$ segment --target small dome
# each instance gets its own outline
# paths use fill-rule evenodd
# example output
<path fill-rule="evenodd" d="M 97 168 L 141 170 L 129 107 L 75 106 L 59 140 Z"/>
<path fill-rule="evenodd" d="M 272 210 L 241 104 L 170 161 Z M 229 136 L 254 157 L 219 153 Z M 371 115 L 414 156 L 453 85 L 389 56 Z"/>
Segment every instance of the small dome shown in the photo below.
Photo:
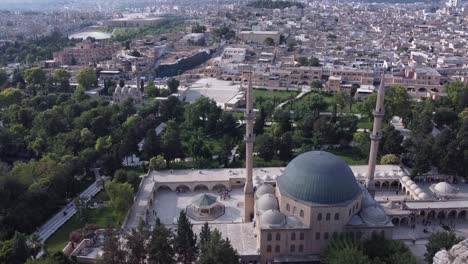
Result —
<path fill-rule="evenodd" d="M 432 197 L 428 194 L 425 192 L 422 193 L 417 196 L 423 200 L 430 200 Z"/>
<path fill-rule="evenodd" d="M 393 201 L 388 201 L 388 202 L 382 205 L 384 207 L 390 209 L 396 209 L 396 207 Z"/>
<path fill-rule="evenodd" d="M 413 184 L 409 186 L 410 189 L 414 191 L 415 190 L 419 188 L 417 184 L 413 183 Z"/>
<path fill-rule="evenodd" d="M 121 93 L 121 87 L 117 86 L 114 91 L 114 93 L 118 93 L 117 94 Z"/>
<path fill-rule="evenodd" d="M 270 210 L 278 210 L 278 203 L 276 197 L 272 194 L 265 194 L 258 198 L 258 200 L 256 202 L 257 209 L 261 212 L 267 211 Z"/>
<path fill-rule="evenodd" d="M 431 186 L 431 190 L 436 193 L 441 194 L 449 195 L 451 194 L 455 194 L 458 192 L 457 188 L 456 188 L 449 184 L 445 182 L 441 182 Z"/>
<path fill-rule="evenodd" d="M 360 214 L 362 218 L 362 219 L 366 224 L 373 225 L 384 225 L 388 223 L 388 218 L 385 213 L 380 207 L 376 206 L 372 207 L 369 207 L 362 210 Z"/>
<path fill-rule="evenodd" d="M 336 204 L 348 202 L 354 199 L 362 191 L 355 177 L 350 168 L 345 161 L 331 153 L 320 151 L 312 151 L 301 154 L 288 164 L 283 173 L 277 180 L 278 187 L 280 191 L 285 193 L 296 199 L 309 202 L 323 204 Z"/>
<path fill-rule="evenodd" d="M 124 87 L 121 89 L 121 93 L 126 93 L 124 94 L 128 93 L 129 88 L 128 87 Z"/>
<path fill-rule="evenodd" d="M 403 177 L 408 175 L 404 172 L 404 171 L 400 171 L 398 174 L 398 176 Z"/>
<path fill-rule="evenodd" d="M 403 178 L 402 176 L 402 181 L 405 182 L 409 181 L 410 180 L 412 179 L 408 176 L 404 176 Z"/>
<path fill-rule="evenodd" d="M 274 187 L 270 184 L 261 184 L 257 189 L 255 193 L 256 197 L 258 198 L 264 195 L 265 194 L 274 194 L 275 192 Z"/>
<path fill-rule="evenodd" d="M 134 94 L 136 94 L 138 90 L 136 89 L 138 88 L 133 88 L 135 87 L 129 89 L 129 93 Z"/>
<path fill-rule="evenodd" d="M 357 178 L 361 178 L 362 176 L 362 174 L 360 173 L 355 173 L 355 177 Z"/>
<path fill-rule="evenodd" d="M 277 227 L 281 227 L 285 225 L 286 223 L 286 216 L 277 210 L 268 210 L 262 214 L 260 218 L 260 222 L 262 227 L 268 227 L 272 228 Z"/>
<path fill-rule="evenodd" d="M 348 225 L 355 226 L 359 226 L 363 224 L 363 222 L 361 218 L 357 215 L 353 215 L 350 220 L 349 219 Z"/>
<path fill-rule="evenodd" d="M 419 188 L 419 187 L 415 189 L 414 192 L 417 196 L 418 195 L 422 193 L 423 192 L 421 188 Z"/>
<path fill-rule="evenodd" d="M 286 219 L 287 228 L 288 227 L 296 227 L 303 226 L 303 224 L 297 217 L 293 216 L 288 216 Z"/>
<path fill-rule="evenodd" d="M 364 208 L 375 206 L 376 202 L 368 192 L 366 190 L 365 195 L 363 195 L 362 203 L 361 207 Z"/>
<path fill-rule="evenodd" d="M 408 186 L 408 187 L 416 183 L 413 182 L 415 181 L 410 180 L 404 183 Z"/>

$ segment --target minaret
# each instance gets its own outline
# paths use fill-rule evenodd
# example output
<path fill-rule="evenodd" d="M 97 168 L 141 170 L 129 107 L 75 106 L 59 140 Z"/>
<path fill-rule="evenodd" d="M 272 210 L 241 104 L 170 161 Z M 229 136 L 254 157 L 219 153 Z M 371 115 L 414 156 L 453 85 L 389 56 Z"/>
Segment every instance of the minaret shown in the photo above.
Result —
<path fill-rule="evenodd" d="M 246 129 L 245 139 L 246 147 L 246 180 L 244 190 L 244 222 L 251 222 L 254 214 L 254 203 L 253 176 L 253 145 L 255 140 L 255 136 L 253 133 L 254 120 L 253 103 L 252 80 L 252 74 L 251 70 L 248 74 L 249 81 L 248 82 L 248 87 L 246 91 L 246 109 L 245 113 Z"/>
<path fill-rule="evenodd" d="M 373 112 L 374 120 L 373 125 L 373 129 L 370 135 L 371 143 L 369 158 L 367 179 L 365 185 L 369 193 L 374 197 L 375 195 L 375 185 L 374 178 L 376 162 L 378 151 L 379 143 L 382 137 L 381 127 L 382 125 L 382 120 L 385 112 L 384 109 L 384 96 L 385 90 L 384 75 L 382 75 L 380 86 L 378 91 L 375 110 Z"/>

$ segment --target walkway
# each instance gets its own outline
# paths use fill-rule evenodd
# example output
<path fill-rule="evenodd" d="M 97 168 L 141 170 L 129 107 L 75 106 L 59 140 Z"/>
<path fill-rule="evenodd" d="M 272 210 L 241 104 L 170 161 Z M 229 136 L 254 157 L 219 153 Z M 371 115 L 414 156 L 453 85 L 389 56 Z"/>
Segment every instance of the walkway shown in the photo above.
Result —
<path fill-rule="evenodd" d="M 39 240 L 44 242 L 46 240 L 62 226 L 66 222 L 78 211 L 73 201 L 69 203 L 43 225 L 39 227 L 36 233 L 39 237 Z M 95 174 L 96 181 L 92 184 L 78 196 L 90 199 L 93 197 L 103 189 L 100 183 L 101 177 L 99 173 L 98 169 L 93 169 L 94 174 Z"/>
<path fill-rule="evenodd" d="M 281 103 L 277 106 L 278 109 L 282 109 L 282 107 L 292 101 L 298 100 L 299 99 L 311 91 L 310 88 L 303 88 L 301 92 L 294 98 L 289 100 L 287 100 Z"/>

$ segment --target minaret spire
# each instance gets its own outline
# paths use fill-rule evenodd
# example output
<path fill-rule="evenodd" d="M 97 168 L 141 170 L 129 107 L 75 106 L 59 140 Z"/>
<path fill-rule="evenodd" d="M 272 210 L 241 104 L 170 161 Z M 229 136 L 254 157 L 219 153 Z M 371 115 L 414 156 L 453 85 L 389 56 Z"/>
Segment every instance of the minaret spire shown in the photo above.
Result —
<path fill-rule="evenodd" d="M 246 92 L 246 109 L 245 113 L 246 129 L 245 139 L 246 147 L 246 180 L 244 190 L 245 197 L 244 202 L 244 222 L 251 222 L 254 214 L 254 204 L 253 177 L 253 145 L 255 140 L 255 136 L 253 133 L 254 120 L 253 103 L 252 78 L 252 72 L 253 71 L 249 70 L 248 75 L 248 86 Z"/>
<path fill-rule="evenodd" d="M 376 162 L 378 151 L 379 143 L 382 137 L 381 127 L 382 125 L 382 120 L 385 112 L 384 107 L 384 100 L 385 88 L 384 75 L 382 75 L 380 86 L 378 91 L 375 110 L 373 112 L 374 120 L 373 125 L 373 129 L 370 135 L 371 140 L 371 144 L 369 158 L 367 179 L 365 185 L 370 194 L 374 197 L 375 195 L 375 187 L 374 178 Z"/>

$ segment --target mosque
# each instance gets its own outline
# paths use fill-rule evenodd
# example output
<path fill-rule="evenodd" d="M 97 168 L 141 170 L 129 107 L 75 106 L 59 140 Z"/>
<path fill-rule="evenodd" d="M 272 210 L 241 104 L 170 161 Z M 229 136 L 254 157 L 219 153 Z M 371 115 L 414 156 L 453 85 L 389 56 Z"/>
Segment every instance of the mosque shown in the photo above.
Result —
<path fill-rule="evenodd" d="M 167 226 L 175 226 L 179 212 L 185 209 L 193 224 L 196 232 L 205 221 L 229 238 L 245 263 L 320 263 L 320 258 L 330 240 L 340 235 L 346 235 L 356 239 L 364 239 L 374 234 L 380 234 L 388 238 L 393 238 L 394 229 L 406 219 L 406 223 L 414 222 L 415 214 L 419 215 L 421 208 L 427 208 L 427 201 L 435 197 L 422 190 L 415 191 L 419 187 L 407 186 L 409 178 L 398 166 L 387 166 L 384 173 L 376 163 L 378 145 L 381 138 L 381 126 L 383 114 L 384 83 L 379 89 L 376 106 L 374 113 L 374 126 L 371 135 L 371 151 L 368 166 L 349 166 L 341 158 L 324 151 L 314 151 L 303 153 L 295 158 L 284 168 L 253 168 L 253 146 L 255 139 L 253 132 L 253 100 L 250 73 L 245 72 L 243 78 L 249 82 L 246 94 L 246 133 L 245 137 L 246 149 L 246 168 L 236 169 L 181 170 L 151 171 L 144 177 L 124 224 L 125 229 L 134 228 L 141 219 L 151 226 L 157 216 Z M 386 204 L 377 202 L 374 198 L 376 189 L 393 187 L 399 190 L 415 203 L 413 210 L 401 203 L 390 202 Z M 432 186 L 434 190 L 448 195 L 457 192 L 446 186 Z M 466 209 L 458 208 L 455 217 L 463 210 L 466 218 Z"/>

